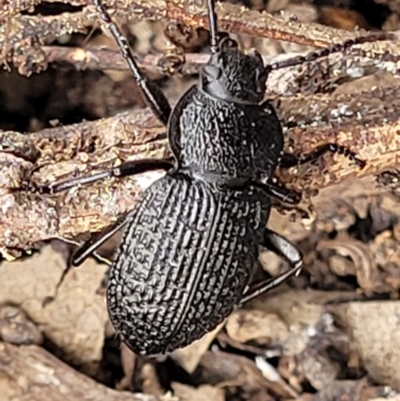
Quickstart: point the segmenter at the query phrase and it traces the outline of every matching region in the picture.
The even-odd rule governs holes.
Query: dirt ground
[[[286,148],[296,153],[308,151],[323,142],[340,142],[356,151],[368,164],[363,171],[340,155],[328,155],[319,162],[276,174],[286,185],[305,192],[300,208],[274,208],[268,226],[293,241],[304,254],[305,267],[299,276],[232,313],[221,326],[197,342],[166,357],[150,358],[137,356],[120,343],[108,318],[105,295],[108,266],[121,235],[117,234],[79,267],[66,269],[75,245],[104,229],[132,208],[136,196],[161,175],[155,172],[121,180],[112,179],[52,196],[20,190],[27,178],[43,184],[94,171],[133,157],[162,157],[169,153],[164,128],[150,113],[111,36],[102,33],[96,21],[85,29],[78,28],[85,15],[87,1],[55,2],[28,1],[24,3],[6,2],[0,13],[0,41],[6,43],[0,57],[4,67],[0,74],[0,255],[0,401],[114,400],[139,401],[246,401],[292,400],[313,401],[347,400],[351,401],[384,400],[400,401],[400,208],[399,171],[400,157],[399,72],[400,47],[396,39],[343,52],[270,74],[266,95],[277,109],[286,134]],[[318,47],[344,41],[360,29],[376,32],[398,31],[400,24],[400,1],[394,0],[292,0],[247,0],[228,4],[220,11],[236,13],[239,22],[235,26],[226,16],[222,20],[245,50],[255,46],[268,63],[304,54]],[[167,20],[159,12],[159,0],[120,3],[122,8],[128,5],[137,15],[121,25],[138,60],[148,77],[156,82],[173,104],[198,78],[199,69],[208,59],[208,32],[202,27],[197,8],[203,2],[188,2],[192,10]],[[257,278],[277,275],[288,266],[272,252],[262,252]],[[256,13],[265,10],[274,16],[264,34],[242,9],[242,4]]]

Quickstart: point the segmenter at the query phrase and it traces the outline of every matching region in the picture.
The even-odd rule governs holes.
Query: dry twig
[[[328,57],[304,64],[297,69],[289,68],[271,72],[267,82],[267,94],[285,96],[298,93],[309,94],[322,92],[323,88],[328,86],[328,79],[335,80],[348,76],[348,72],[355,68],[362,68],[369,71],[381,70],[393,73],[400,69],[400,60],[381,61],[368,58],[363,49],[355,49],[347,55],[335,54]],[[119,51],[106,49],[88,49],[53,46],[43,46],[42,49],[47,63],[60,62],[66,62],[74,66],[75,70],[84,70],[88,69],[101,70],[128,71],[128,66]],[[165,75],[166,71],[162,66],[162,61],[166,59],[164,53],[145,55],[135,54],[139,67],[145,71]],[[192,74],[209,61],[210,55],[202,53],[186,53],[184,65],[180,68],[180,72],[183,76]],[[275,61],[270,57],[264,56],[266,64]],[[320,84],[315,84],[319,76]],[[325,79],[321,80],[320,75],[323,74]]]
[[[40,16],[20,15],[20,11],[25,11],[38,4],[38,0],[32,0],[16,4],[5,9],[0,16],[0,43],[5,43],[0,59],[1,63],[8,61],[19,67],[20,73],[26,74],[46,68],[46,58],[41,46],[50,43],[62,35],[78,32],[85,33],[90,27],[97,26],[100,22],[89,0],[81,0],[67,1],[71,5],[84,7],[73,13],[65,13],[53,16]],[[248,34],[254,36],[269,38],[307,45],[324,47],[363,35],[363,32],[352,32],[336,29],[313,23],[289,22],[280,17],[247,9],[233,4],[223,3],[217,7],[221,29],[231,32]],[[121,23],[137,18],[151,20],[160,20],[177,21],[194,28],[207,27],[207,20],[204,6],[198,7],[193,3],[182,0],[139,0],[133,1],[121,0],[117,1],[105,1],[109,8],[115,10],[114,16]],[[400,48],[398,40],[364,44],[363,49],[371,58],[385,58],[389,54],[393,57],[398,58],[400,54]]]
[[[128,67],[125,60],[122,57],[120,51],[116,51],[105,49],[91,49],[75,48],[55,46],[44,46],[42,49],[45,55],[47,63],[60,62],[66,62],[73,65],[78,70],[92,69],[93,70],[108,70],[127,71]],[[160,64],[165,57],[165,54],[151,54],[143,56],[139,55],[135,55],[139,67],[145,71],[149,71],[156,72],[160,74],[164,72]],[[185,63],[184,68],[192,70],[206,64],[210,56],[206,54],[188,53],[185,56]]]

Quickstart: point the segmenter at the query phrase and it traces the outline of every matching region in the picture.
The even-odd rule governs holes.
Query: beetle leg
[[[378,41],[391,40],[395,40],[395,36],[389,33],[384,32],[382,33],[373,33],[366,36],[361,36],[356,38],[350,39],[342,43],[338,43],[326,48],[319,49],[304,56],[299,56],[295,57],[268,65],[266,67],[267,73],[279,69],[291,67],[316,60],[334,53],[344,53],[355,45],[367,43],[372,43]]]
[[[56,286],[54,296],[46,297],[43,303],[43,307],[54,301],[61,286],[67,274],[71,269],[71,267],[76,267],[80,265],[92,254],[97,260],[110,266],[113,263],[107,259],[102,257],[95,252],[102,244],[110,238],[125,225],[127,221],[126,216],[123,216],[113,225],[109,227],[98,235],[94,240],[90,239],[79,246],[77,250],[73,253]],[[76,241],[66,241],[75,245],[79,245]]]
[[[328,152],[342,154],[346,157],[355,162],[361,168],[365,167],[366,162],[358,158],[355,153],[348,148],[334,143],[329,143],[320,146],[310,153],[298,156],[292,155],[293,154],[284,153],[279,163],[280,167],[286,168],[293,167],[297,165],[301,165],[316,160],[323,155]]]
[[[91,175],[87,175],[69,179],[58,183],[40,186],[32,183],[29,184],[29,189],[41,193],[53,194],[84,184],[90,184],[102,179],[116,177],[120,178],[143,173],[147,171],[162,170],[167,170],[171,169],[175,166],[172,161],[168,159],[143,159],[139,160],[129,161],[124,163],[119,166]]]
[[[291,266],[290,270],[274,278],[255,284],[246,290],[238,306],[240,307],[264,293],[277,287],[288,279],[294,275],[298,275],[303,265],[303,260],[300,251],[291,243],[286,239],[273,231],[266,228],[264,234],[264,242],[262,245],[267,249],[272,251],[286,260]]]
[[[72,266],[79,266],[94,252],[105,242],[124,227],[127,223],[127,215],[124,215],[117,220],[116,223],[109,227],[98,235],[95,239],[90,239],[82,244],[73,254],[70,261]]]
[[[286,187],[282,184],[278,182],[274,182],[269,180],[265,183],[256,182],[252,182],[253,185],[258,187],[262,189],[267,195],[276,199],[284,203],[292,205],[296,205],[300,203],[301,199],[301,194],[294,190],[290,189]]]
[[[147,80],[140,70],[129,47],[126,39],[118,27],[112,20],[108,12],[100,0],[94,0],[94,4],[101,17],[107,25],[109,29],[116,41],[119,47],[123,57],[126,61],[135,78],[138,85],[141,89],[146,101],[146,102],[158,119],[166,126],[168,125],[168,121],[171,113],[171,107],[166,97],[157,85],[152,82]]]
[[[215,0],[207,0],[208,17],[209,21],[210,35],[210,45],[212,53],[216,53],[218,50],[217,46],[218,44],[218,19],[217,15],[215,11]]]

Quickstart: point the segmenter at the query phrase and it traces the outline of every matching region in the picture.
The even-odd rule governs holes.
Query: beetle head
[[[239,50],[237,43],[226,34],[218,31],[218,17],[215,10],[215,0],[207,0],[208,16],[210,31],[210,46],[212,55],[207,65],[202,69],[201,76],[201,89],[206,93],[214,98],[228,101],[232,101],[241,104],[259,104],[263,99],[269,70],[264,67],[262,57],[257,51],[253,50],[250,54],[246,55]]]
[[[219,41],[217,49],[212,55],[207,65],[204,66],[201,76],[201,87],[204,92],[215,98],[245,104],[259,104],[263,99],[266,87],[266,82],[268,74],[261,56],[255,49],[248,54],[242,53],[238,48],[237,43],[228,37],[224,37]]]

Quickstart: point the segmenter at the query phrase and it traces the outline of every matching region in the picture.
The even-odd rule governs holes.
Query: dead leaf
[[[227,332],[230,337],[237,341],[246,342],[253,340],[260,344],[267,345],[275,345],[280,344],[288,338],[289,334],[287,326],[276,314],[270,314],[257,310],[237,310],[228,317],[226,327]]]
[[[351,265],[344,263],[337,263],[341,261],[337,258],[330,259],[330,266],[335,273],[339,275],[356,275],[358,283],[363,290],[372,290],[380,283],[377,265],[375,259],[367,245],[353,239],[349,239],[347,242],[335,240],[336,241],[320,241],[317,248],[318,250],[327,249],[335,251],[342,257],[348,257],[352,260],[354,268],[350,270]]]

